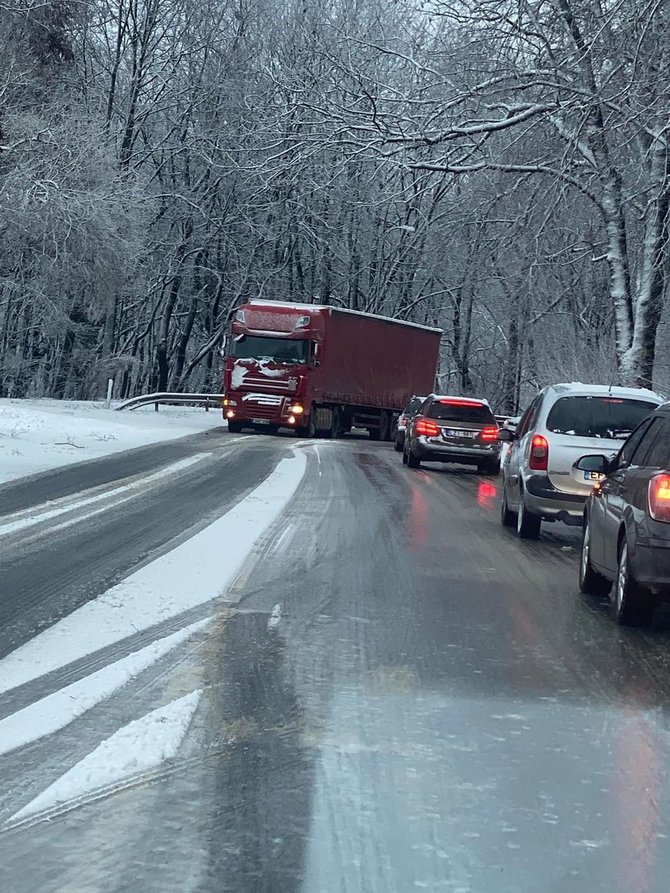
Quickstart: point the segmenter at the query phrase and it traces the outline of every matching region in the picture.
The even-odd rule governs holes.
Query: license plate
[[[446,429],[444,432],[445,436],[452,437],[468,438],[473,439],[477,436],[477,431],[471,431],[452,429]]]
[[[270,420],[266,419],[253,418],[252,420],[252,424],[261,425],[268,425],[270,424]]]
[[[600,472],[592,471],[584,471],[584,478],[586,481],[599,482],[605,478],[605,474]]]

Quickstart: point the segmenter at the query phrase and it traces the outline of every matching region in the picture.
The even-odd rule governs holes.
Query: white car
[[[519,537],[535,539],[539,536],[542,521],[562,521],[569,524],[581,525],[586,500],[597,478],[596,474],[575,468],[580,456],[591,453],[615,454],[637,424],[664,402],[662,397],[650,390],[573,383],[552,385],[541,391],[523,414],[516,430],[501,429],[499,439],[510,445],[502,464],[501,521],[504,526],[516,526]]]

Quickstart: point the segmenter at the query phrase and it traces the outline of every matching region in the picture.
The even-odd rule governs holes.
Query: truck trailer
[[[413,394],[429,394],[434,388],[441,334],[439,329],[337,307],[255,300],[237,308],[224,348],[223,415],[232,433],[246,428],[273,433],[280,428],[290,428],[307,437],[337,437],[354,427],[366,429],[373,440],[390,440],[394,415],[401,411]]]

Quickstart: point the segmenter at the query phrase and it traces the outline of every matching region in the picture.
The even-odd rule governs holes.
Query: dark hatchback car
[[[410,400],[399,417],[397,423],[394,436],[394,447],[396,451],[402,451],[404,444],[406,428],[408,422],[417,412],[426,398],[425,396],[412,396]]]
[[[460,397],[431,395],[424,401],[417,414],[407,422],[403,452],[403,462],[411,468],[418,468],[422,461],[449,462],[476,465],[480,472],[498,474],[500,467],[500,443],[498,439],[499,427],[489,406],[485,401]]]
[[[612,598],[614,616],[620,624],[641,625],[650,622],[656,605],[670,595],[670,403],[666,403],[636,427],[615,458],[597,454],[583,456],[574,465],[585,477],[596,482],[586,503],[579,577],[581,591],[590,594],[610,594],[614,582]]]

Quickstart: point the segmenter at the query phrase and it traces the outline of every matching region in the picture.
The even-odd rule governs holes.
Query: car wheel
[[[516,523],[516,514],[510,510],[508,505],[506,488],[503,481],[502,489],[501,508],[501,522],[504,527],[514,527]]]
[[[591,563],[591,526],[587,518],[585,519],[583,532],[579,572],[579,587],[582,593],[595,596],[606,595],[610,592],[612,586],[611,582],[595,570]]]
[[[407,465],[408,463],[407,454],[406,450],[403,449],[402,454],[402,461],[404,465]]]
[[[627,541],[624,537],[621,545],[614,598],[614,613],[616,621],[621,625],[638,626],[648,625],[653,617],[654,606],[651,592],[639,584],[634,578],[630,567]]]
[[[487,460],[478,464],[477,469],[480,474],[498,475],[500,471],[500,463],[495,460]]]
[[[411,447],[405,451],[405,453],[407,458],[406,463],[409,468],[417,469],[420,468],[421,460],[412,452]]]
[[[517,532],[520,538],[527,539],[536,539],[539,537],[541,528],[541,516],[534,513],[528,510],[525,504],[526,503],[522,492],[517,515]]]
[[[394,439],[394,450],[398,452],[403,450],[403,447],[399,441],[397,435]]]

